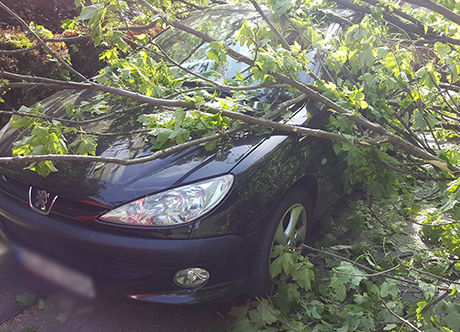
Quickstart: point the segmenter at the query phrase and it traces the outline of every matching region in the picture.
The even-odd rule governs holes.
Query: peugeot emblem
[[[30,187],[29,192],[29,205],[34,211],[44,215],[48,215],[58,196],[51,193],[43,189],[33,188],[35,187]]]
[[[35,199],[34,205],[35,207],[41,209],[39,210],[45,211],[48,200],[50,196],[50,193],[46,192],[46,190],[38,190]]]

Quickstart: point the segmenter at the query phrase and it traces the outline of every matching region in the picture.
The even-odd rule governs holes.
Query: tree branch
[[[383,19],[400,28],[407,32],[412,33],[419,35],[425,35],[424,27],[413,24],[407,24],[396,17],[385,12],[382,12]],[[368,14],[372,14],[371,10],[368,7],[362,6],[347,0],[333,0],[337,3],[343,6],[351,9],[358,12]]]
[[[111,118],[117,116],[126,114],[137,111],[143,107],[147,106],[147,104],[143,104],[125,109],[118,110],[98,117],[84,120],[74,120],[62,118],[58,118],[50,116],[37,114],[25,113],[26,112],[10,111],[0,110],[0,115],[4,114],[5,115],[14,115],[24,117],[28,117],[37,118],[50,121],[56,120],[62,123],[74,124],[80,126],[84,124],[92,123],[97,122]]]
[[[272,31],[273,31],[280,41],[282,45],[286,50],[290,50],[290,45],[274,25],[265,14],[261,8],[258,4],[256,0],[250,0],[250,1],[256,10],[261,16],[263,19],[268,25]]]
[[[13,54],[17,54],[27,52],[38,48],[41,46],[38,44],[36,45],[25,48],[16,49],[10,50],[0,50],[0,54],[7,54],[5,55]]]
[[[177,100],[168,100],[150,97],[146,96],[142,94],[124,89],[109,86],[91,82],[72,82],[52,79],[41,77],[32,76],[16,74],[0,70],[0,78],[46,84],[50,86],[58,86],[62,89],[68,89],[83,90],[87,89],[115,94],[124,97],[130,98],[134,100],[156,106],[180,107],[187,108],[194,108],[194,103]]]
[[[432,44],[438,42],[447,42],[456,45],[460,45],[460,40],[446,36],[438,35],[433,35],[425,32],[425,29],[423,25],[415,24],[407,24],[398,18],[386,12],[383,12],[383,19],[395,26],[399,28],[407,33],[415,34],[424,38],[424,39],[416,42],[424,43],[428,43]],[[357,4],[351,2],[347,0],[334,0],[338,3],[355,11],[366,14],[372,14],[371,10],[367,7],[361,6]],[[365,2],[371,3],[374,1],[370,0]]]
[[[166,99],[171,99],[180,95],[186,93],[205,90],[210,91],[222,90],[229,91],[251,91],[265,88],[269,89],[282,88],[286,88],[290,86],[287,84],[259,84],[261,85],[245,86],[229,86],[225,85],[211,86],[201,86],[180,91],[176,92],[164,97]]]
[[[424,23],[410,15],[397,8],[393,7],[391,9],[392,12],[410,22],[418,26],[420,26],[424,28],[429,33],[433,32],[434,30],[430,27],[426,26]],[[361,0],[379,8],[382,9],[382,8],[389,14],[384,7],[384,3],[383,5],[379,0]]]
[[[111,157],[72,155],[32,155],[24,156],[0,157],[0,165],[8,166],[15,165],[25,165],[33,162],[46,161],[79,162],[84,162],[89,163],[93,162],[112,163],[126,166],[148,162],[171,155],[175,153],[180,152],[194,146],[199,145],[214,140],[237,133],[246,127],[243,125],[239,125],[222,133],[217,133],[217,134],[193,140],[155,152],[152,155],[145,157],[133,159],[126,159]]]
[[[459,25],[460,25],[460,15],[457,14],[445,7],[438,3],[434,2],[430,0],[407,0],[405,1],[431,10],[439,14],[445,18]]]
[[[45,42],[53,43],[62,42],[76,42],[83,41],[91,39],[91,37],[88,33],[88,35],[82,35],[66,37],[56,38],[43,38],[42,40]]]

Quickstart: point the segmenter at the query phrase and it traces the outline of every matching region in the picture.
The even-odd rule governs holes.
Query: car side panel
[[[341,187],[340,182],[340,176],[341,172],[336,170],[338,162],[329,140],[313,137],[302,137],[295,135],[275,134],[264,141],[230,171],[235,175],[235,185],[229,196],[212,215],[196,222],[191,233],[190,238],[236,233],[241,236],[252,233],[262,227],[270,212],[277,202],[294,183],[305,176],[312,176],[317,182],[316,208],[315,212],[321,212],[328,201],[332,198],[337,197]],[[317,127],[324,123],[324,113],[318,110],[304,109],[306,113],[310,112],[310,117],[306,122],[312,127]]]

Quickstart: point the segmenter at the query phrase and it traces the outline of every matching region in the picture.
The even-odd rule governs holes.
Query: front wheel
[[[271,254],[275,245],[280,245],[294,247],[300,247],[305,241],[307,236],[308,222],[311,219],[312,205],[308,192],[302,187],[296,186],[289,190],[277,205],[273,214],[262,227],[261,231],[261,235],[254,253],[253,263],[251,277],[250,294],[256,296],[263,296],[272,294],[273,284],[273,280],[270,275],[269,269],[272,261]]]

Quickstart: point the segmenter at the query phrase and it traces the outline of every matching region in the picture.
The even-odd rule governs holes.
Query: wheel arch
[[[311,175],[304,175],[304,176],[295,181],[291,187],[297,185],[298,185],[305,189],[308,193],[311,200],[312,205],[315,206],[316,200],[317,199],[318,187],[317,181],[315,177]]]

